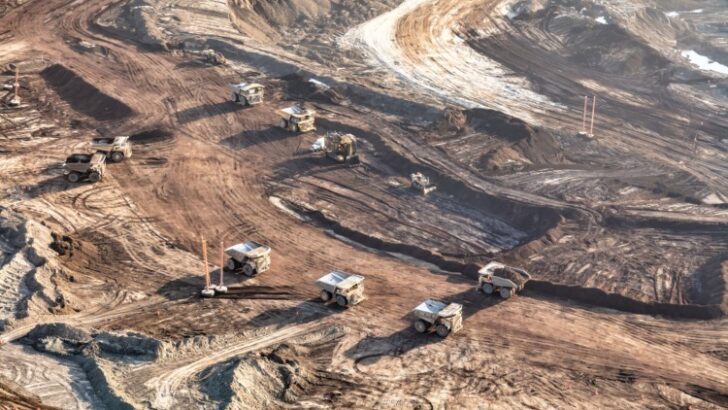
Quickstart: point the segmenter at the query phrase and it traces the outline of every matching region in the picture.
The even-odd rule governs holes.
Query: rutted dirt
[[[41,402],[62,407],[161,408],[321,407],[326,408],[474,408],[486,401],[494,408],[720,408],[728,406],[726,310],[726,184],[724,128],[725,79],[686,60],[686,47],[721,61],[725,48],[713,17],[665,3],[564,1],[318,1],[302,2],[126,1],[111,3],[91,0],[78,2],[16,2],[0,11],[0,65],[21,64],[20,108],[0,107],[0,201],[2,222],[0,272],[17,289],[0,295],[10,301],[0,354],[15,382],[30,385],[30,393],[3,382],[18,404]],[[209,239],[209,269],[218,281],[220,246],[253,239],[273,247],[272,270],[250,279],[224,271],[229,293],[223,298],[201,299],[200,236]],[[87,150],[90,136],[131,135],[135,156],[120,164],[110,164],[101,183],[72,185],[63,179],[61,164],[68,152]],[[429,296],[464,304],[464,329],[446,340],[413,331],[409,311]],[[505,302],[475,291],[477,269],[494,259],[525,268],[535,276],[520,295]],[[344,310],[319,302],[314,280],[334,268],[365,275],[368,300]],[[357,135],[362,165],[337,165],[308,149],[324,132],[338,130]],[[317,132],[299,135],[277,129],[276,109],[301,101],[318,112]],[[267,85],[266,103],[242,108],[229,102],[228,83],[253,80]],[[598,94],[596,139],[578,138],[583,94]],[[438,187],[425,197],[408,187],[411,172],[424,172]],[[228,65],[207,66],[199,53],[209,47],[225,54]],[[41,273],[42,288],[26,290],[16,284]],[[12,82],[11,72],[4,72],[0,84]]]

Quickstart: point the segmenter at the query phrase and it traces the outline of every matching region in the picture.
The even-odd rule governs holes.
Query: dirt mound
[[[497,111],[485,109],[472,109],[468,110],[447,110],[443,115],[440,120],[435,122],[433,127],[439,135],[435,139],[439,141],[446,139],[455,141],[464,136],[482,141],[470,141],[482,148],[471,152],[460,152],[455,145],[452,150],[454,156],[481,170],[490,171],[519,168],[527,168],[536,165],[556,164],[564,162],[562,151],[551,134],[544,130],[533,127],[521,120]]]
[[[0,410],[26,410],[52,410],[58,408],[45,405],[42,403],[41,398],[27,391],[23,387],[0,375]],[[0,4],[0,12],[2,6]]]
[[[283,344],[270,350],[248,354],[239,359],[220,364],[204,371],[199,377],[204,380],[201,387],[211,399],[221,402],[221,408],[267,408],[280,407],[286,403],[293,403],[310,388],[315,378],[314,365],[309,359],[310,352],[308,348],[296,345]]]
[[[56,254],[49,248],[53,242],[50,231],[47,227],[27,219],[12,211],[0,208],[0,285],[4,290],[0,296],[0,322],[3,326],[11,321],[39,313],[60,311],[66,309],[68,302],[66,295],[59,289],[57,279],[64,274],[55,260]]]
[[[120,120],[130,116],[134,113],[129,106],[105,94],[72,71],[59,64],[54,64],[43,70],[40,74],[47,84],[51,88],[76,111],[93,118],[98,121],[105,121]]]
[[[160,142],[169,140],[173,138],[173,134],[169,131],[165,129],[156,128],[148,130],[141,131],[130,136],[130,141],[139,144],[146,144]]]
[[[347,99],[343,95],[331,87],[321,82],[314,79],[308,79],[299,74],[290,74],[280,78],[285,84],[285,91],[289,98],[294,99],[298,99],[308,101],[316,101],[331,104],[339,104]]]

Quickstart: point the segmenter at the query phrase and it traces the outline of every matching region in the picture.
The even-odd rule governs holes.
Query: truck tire
[[[322,301],[326,303],[326,302],[330,301],[333,296],[331,293],[326,290],[322,290],[320,293],[320,297]]]
[[[346,297],[342,295],[337,295],[336,299],[336,303],[340,306],[342,307],[346,307],[348,305],[348,301]]]
[[[124,153],[119,151],[116,151],[111,154],[111,161],[116,163],[121,162],[124,158]]]
[[[287,129],[288,128],[287,123],[287,121],[285,120],[281,120],[279,123],[279,127],[285,129]]]
[[[423,320],[421,319],[417,319],[414,323],[414,327],[416,331],[420,333],[424,333],[428,330],[429,326],[429,324]]]
[[[494,288],[492,284],[488,283],[484,283],[481,288],[484,294],[489,295],[490,295],[494,292]]]
[[[439,337],[444,338],[448,336],[450,332],[450,328],[444,324],[442,323],[441,323],[436,326],[436,332]]]
[[[235,271],[239,268],[239,264],[238,263],[235,259],[231,258],[229,258],[226,264],[225,268],[229,271]]]
[[[513,289],[504,287],[500,289],[500,294],[501,298],[506,299],[510,298],[512,294],[512,290]]]
[[[233,92],[232,94],[232,98],[231,98],[233,102],[238,103],[240,101],[239,96],[237,93]]]
[[[255,275],[255,269],[252,264],[246,262],[243,266],[243,272],[245,276],[251,277]]]
[[[99,172],[95,171],[94,171],[89,174],[88,179],[90,182],[94,183],[98,182],[101,178],[101,174]]]
[[[78,182],[80,180],[80,176],[79,173],[75,172],[70,172],[66,177],[67,181],[74,183]]]

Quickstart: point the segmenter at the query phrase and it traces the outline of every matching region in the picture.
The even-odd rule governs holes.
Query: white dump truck
[[[63,165],[64,175],[68,181],[74,183],[84,180],[96,183],[101,180],[105,172],[106,162],[106,156],[102,153],[94,154],[73,154],[67,157]]]
[[[517,292],[523,289],[526,283],[531,279],[531,275],[522,269],[509,266],[499,262],[494,262],[489,263],[484,267],[479,270],[479,284],[478,289],[483,291],[484,294],[490,295],[497,291],[503,299],[507,299]]]
[[[120,162],[123,160],[132,156],[131,142],[129,140],[129,136],[118,136],[116,137],[103,137],[93,138],[91,142],[91,149],[104,154],[114,162]]]
[[[323,302],[327,302],[334,299],[338,305],[343,307],[356,305],[365,299],[364,294],[364,277],[359,275],[340,271],[332,271],[316,281],[316,285],[321,289],[320,296]]]
[[[271,261],[270,258],[271,248],[265,245],[252,241],[240,243],[230,247],[225,250],[225,254],[230,256],[226,263],[226,269],[230,271],[237,271],[242,268],[243,274],[250,277],[266,271],[270,268]]]
[[[430,179],[421,173],[417,172],[410,175],[411,179],[411,187],[422,194],[425,195],[435,190],[436,186],[431,183]]]
[[[279,110],[280,121],[279,122],[279,127],[293,132],[307,132],[316,130],[314,123],[315,121],[315,111],[303,107],[299,105],[295,105]]]
[[[416,307],[413,312],[415,317],[414,326],[415,330],[420,333],[424,333],[430,331],[434,328],[437,335],[443,338],[462,329],[462,313],[463,309],[461,304],[453,303],[448,304],[442,301],[432,299],[428,299]]]
[[[262,103],[264,98],[264,86],[257,83],[240,83],[238,84],[231,84],[230,87],[232,90],[232,101],[240,105],[253,106]]]

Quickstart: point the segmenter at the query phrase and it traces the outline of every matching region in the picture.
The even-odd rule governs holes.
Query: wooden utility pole
[[[224,245],[223,241],[220,241],[220,271],[219,286],[222,287],[224,286]]]
[[[594,124],[595,112],[596,100],[596,96],[593,96],[592,107],[592,113],[590,130],[589,135],[591,136],[595,135],[593,134]]]
[[[210,288],[211,283],[210,282],[209,268],[208,264],[207,251],[207,244],[205,239],[203,235],[202,240],[202,253],[204,266],[203,267],[203,271],[205,278],[205,289]]]

